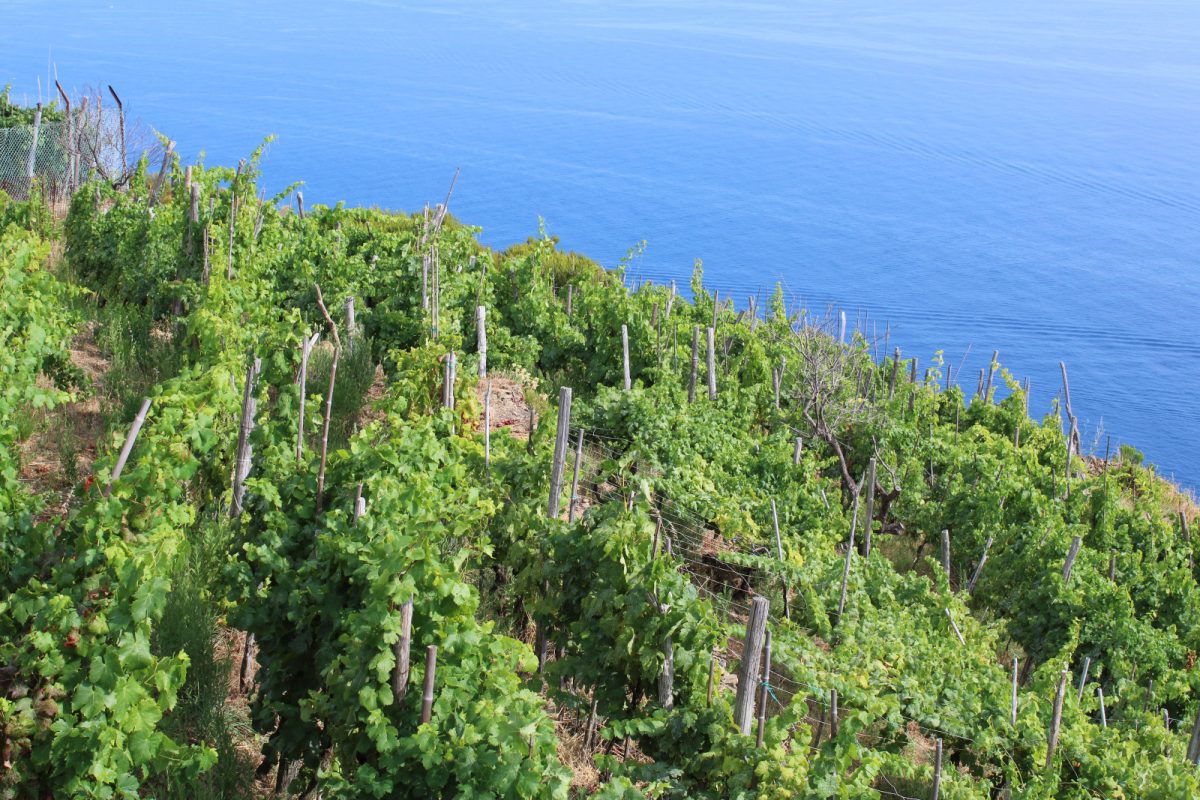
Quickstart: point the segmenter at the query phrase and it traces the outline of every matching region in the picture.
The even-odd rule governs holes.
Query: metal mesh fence
[[[35,179],[49,199],[66,198],[79,185],[96,174],[109,179],[124,173],[122,132],[118,121],[81,111],[73,113],[68,120],[0,128],[0,190],[17,199],[26,199]]]

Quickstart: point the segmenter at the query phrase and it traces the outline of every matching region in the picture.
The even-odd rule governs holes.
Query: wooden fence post
[[[1104,694],[1102,686],[1098,686],[1097,690],[1099,702],[1099,708],[1102,727],[1107,728],[1107,718]]]
[[[998,363],[998,350],[994,350],[991,361],[989,363],[984,389],[984,401],[990,403],[991,401],[991,390],[994,373]]]
[[[675,279],[671,281],[670,293],[666,305],[664,315],[664,320],[669,320],[676,295],[677,292]]]
[[[1058,683],[1055,696],[1045,764],[1045,769],[1050,769],[1053,763],[1053,757],[1057,747],[1061,722],[1065,690],[1069,674],[1065,669],[1060,674],[1060,679]]]
[[[629,344],[627,324],[621,324],[621,335],[623,362],[623,387],[625,391],[629,391],[631,387]]]
[[[707,329],[707,362],[708,384],[708,392],[710,401],[715,401],[717,396],[717,386],[715,362],[715,330],[712,326]]]
[[[411,666],[410,659],[413,607],[413,599],[409,598],[401,607],[400,611],[401,627],[400,635],[393,648],[395,661],[392,677],[393,703],[398,703],[406,696]]]
[[[837,737],[839,730],[839,699],[836,687],[830,690],[829,708],[830,726],[830,738],[832,739]]]
[[[114,467],[108,483],[102,495],[106,497],[110,494],[114,484],[119,478],[121,474],[143,425],[152,402],[150,398],[146,398],[143,403],[131,426]]]
[[[348,344],[352,348],[357,333],[355,310],[355,300],[353,296],[346,297],[344,307]]]
[[[855,535],[857,526],[858,504],[858,495],[856,490],[853,497],[853,510],[849,536],[846,551],[838,607],[836,625],[840,625],[841,618],[844,612],[847,595],[848,581],[852,560],[855,550]]]
[[[433,702],[437,655],[437,645],[428,645],[427,650],[420,723],[424,724],[430,722]]]
[[[738,673],[738,683],[735,701],[734,716],[735,723],[742,734],[748,735],[751,729],[756,691],[755,681],[759,675],[762,651],[769,608],[769,600],[760,596],[755,596],[752,600]]]
[[[793,464],[797,466],[800,462],[802,453],[802,437],[796,436],[795,445],[793,455]]]
[[[965,640],[958,626],[957,625],[949,608],[943,610],[957,638],[961,645],[965,646]]]
[[[250,438],[254,428],[257,401],[255,395],[256,384],[261,368],[261,358],[254,358],[247,371],[244,389],[243,401],[237,446],[232,491],[232,500],[230,508],[230,516],[234,518],[240,515],[243,507],[244,482],[251,469],[253,456]]]
[[[707,683],[706,702],[706,707],[711,707],[713,696],[715,676],[716,666],[716,655],[715,652],[710,655],[710,664]]]
[[[305,216],[304,201],[302,191],[297,191],[295,194],[297,204],[298,216],[300,220],[304,220]]]
[[[900,359],[901,351],[899,347],[894,350],[893,367],[889,382],[888,400],[890,401],[894,399]]]
[[[771,630],[766,630],[761,685],[759,692],[760,696],[757,717],[757,732],[756,747],[763,748],[764,740],[768,693],[770,680],[772,637]]]
[[[479,359],[478,374],[479,378],[485,378],[487,374],[487,342],[486,319],[486,309],[484,305],[479,305],[476,312],[477,318],[477,343]]]

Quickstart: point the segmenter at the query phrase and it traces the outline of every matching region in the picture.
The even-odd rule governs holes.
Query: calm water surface
[[[539,215],[564,244],[612,265],[641,239],[649,243],[632,272],[657,281],[686,278],[700,257],[709,283],[740,300],[783,280],[791,296],[821,310],[831,303],[891,329],[892,341],[925,362],[940,348],[958,365],[969,388],[995,348],[1014,375],[1031,377],[1034,413],[1045,413],[1060,387],[1058,360],[1070,367],[1073,399],[1089,442],[1132,441],[1167,474],[1200,486],[1200,343],[1196,342],[1200,245],[1200,3],[1151,0],[760,2],[401,3],[397,2],[113,3],[0,1],[0,79],[34,100],[52,57],[64,86],[115,85],[135,115],[175,139],[182,154],[232,164],[271,132],[279,135],[264,165],[268,189],[304,179],[306,200],[412,208],[440,199],[456,166],[462,169],[453,205],[462,219],[483,226],[485,242],[501,246],[536,233]]]

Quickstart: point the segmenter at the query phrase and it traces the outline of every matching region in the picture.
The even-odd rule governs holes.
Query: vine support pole
[[[1053,763],[1053,758],[1057,747],[1059,736],[1065,692],[1069,674],[1065,669],[1060,674],[1055,696],[1045,762],[1045,769],[1050,769]]]
[[[568,521],[574,523],[576,515],[576,505],[582,460],[582,452],[584,435],[584,431],[581,427],[578,432],[576,447],[572,481],[569,500],[568,517]]]
[[[120,477],[145,420],[152,402],[151,398],[146,398],[143,403],[131,426],[112,472],[109,482],[102,493],[104,497],[109,496],[115,483]]]
[[[987,371],[986,380],[984,386],[984,399],[986,403],[991,403],[991,389],[995,370],[998,364],[998,359],[999,351],[994,349]]]
[[[308,366],[312,351],[319,337],[319,331],[310,337],[305,334],[301,346],[301,363],[299,373],[299,399],[296,456],[298,461],[302,459],[305,427],[305,406],[307,394],[307,376]]]
[[[738,683],[734,711],[734,722],[743,735],[749,735],[754,715],[754,706],[756,691],[756,679],[759,674],[769,607],[769,602],[766,597],[754,596],[752,603],[742,650],[742,657],[738,672]]]
[[[951,581],[951,559],[950,536],[948,529],[943,529],[941,533],[941,561],[948,583]]]
[[[255,395],[256,385],[261,368],[261,358],[254,358],[247,370],[237,445],[232,490],[232,501],[230,507],[230,517],[237,518],[243,510],[244,482],[252,468],[253,450],[250,438],[254,428],[257,403]]]
[[[772,518],[773,526],[777,548],[777,555],[780,562],[781,566],[785,564],[784,554],[782,548],[776,501],[773,497],[771,503]],[[781,578],[783,602],[784,614],[786,619],[790,621],[790,615],[789,588],[786,577]]]
[[[438,645],[430,645],[427,647],[422,702],[422,707],[420,721],[422,725],[430,722],[434,696],[434,688],[437,658]]]
[[[35,167],[43,107],[41,102],[37,102],[32,130],[32,138],[27,160],[26,175],[29,187],[27,191],[31,193],[33,186],[33,182],[35,175]]]
[[[1077,691],[1077,701],[1081,701],[1089,674],[1092,657],[1086,656],[1083,661]]]
[[[707,361],[708,393],[710,401],[715,401],[717,397],[717,384],[715,362],[715,328],[710,326],[707,330]]]
[[[1187,757],[1190,763],[1194,765],[1200,765],[1200,709],[1198,709],[1196,719],[1193,725],[1187,753]],[[1167,718],[1167,729],[1170,730],[1169,718]],[[1164,709],[1164,716],[1167,713]]]
[[[565,468],[565,456],[569,441],[572,398],[572,391],[570,387],[562,386],[560,390],[559,407],[551,475],[549,499],[547,510],[548,517],[552,519],[557,518],[560,512],[561,495]]]
[[[876,468],[876,460],[873,456],[868,462],[867,477],[865,517],[863,536],[863,549],[862,554],[864,558],[869,558],[872,546],[872,540],[875,498]]]
[[[831,688],[830,693],[829,705],[830,729],[829,734],[831,739],[837,738],[839,730],[839,698],[837,688]]]
[[[935,744],[935,755],[934,774],[931,800],[939,800],[940,794],[940,786],[942,774],[943,748],[943,739],[937,738]]]
[[[793,464],[798,465],[801,460],[803,444],[801,437],[797,436],[795,440],[795,445],[793,455]]]
[[[698,366],[699,326],[694,325],[693,330],[691,356],[690,377],[688,387],[688,402],[692,404],[695,400]]]
[[[625,391],[630,391],[631,387],[630,362],[629,351],[629,341],[627,324],[621,324],[621,336],[623,363],[623,387]]]
[[[889,402],[894,399],[899,366],[901,351],[899,347],[894,350],[893,365],[889,382],[889,387],[888,398]]]
[[[993,537],[989,536],[986,542],[977,565],[970,578],[967,587],[967,591],[968,595],[973,592],[988,557],[989,550],[993,543]]]
[[[482,305],[478,305],[476,311],[477,335],[479,363],[478,368],[478,377],[482,379],[486,377],[487,373],[487,341],[486,318],[486,307]]]
[[[770,682],[770,678],[772,651],[772,640],[771,631],[767,629],[765,637],[761,686],[759,690],[759,699],[757,715],[757,728],[756,747],[761,749],[764,743],[765,727],[768,693]]]
[[[1019,671],[1018,669],[1019,661],[1017,657],[1012,658],[1011,697],[1010,722],[1015,727],[1017,723],[1018,701],[1018,689]]]
[[[1074,536],[1062,570],[1062,577],[1065,584],[1070,580],[1074,562],[1078,554],[1081,543],[1081,537]]]
[[[412,631],[413,599],[409,598],[400,608],[401,629],[399,638],[393,647],[393,652],[395,661],[392,676],[393,703],[398,703],[406,696],[411,667],[411,639]]]
[[[853,501],[854,505],[848,543],[847,544],[838,606],[836,625],[840,624],[841,618],[844,612],[847,597],[848,581],[852,560],[855,550],[855,534],[857,526],[858,506],[857,492],[855,492]]]

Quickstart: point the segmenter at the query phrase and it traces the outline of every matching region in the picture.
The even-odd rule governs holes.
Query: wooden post
[[[1103,687],[1098,685],[1097,690],[1099,701],[1099,708],[1102,727],[1107,728],[1107,719]]]
[[[1081,543],[1081,537],[1074,536],[1069,551],[1062,570],[1062,575],[1064,583],[1068,582],[1071,576],[1073,565],[1079,551]]]
[[[949,584],[951,578],[951,562],[950,535],[948,529],[943,529],[941,536],[941,562]]]
[[[1192,730],[1187,752],[1187,759],[1193,765],[1200,765],[1200,709],[1198,709],[1197,715]],[[1166,711],[1164,709],[1164,716],[1166,720],[1166,726],[1169,731],[1170,728],[1170,721]]]
[[[867,477],[867,487],[863,541],[863,557],[868,559],[871,553],[876,475],[876,460],[873,456],[868,462]]]
[[[1077,701],[1081,701],[1084,690],[1090,669],[1090,665],[1092,660],[1090,656],[1084,658],[1079,680],[1078,687]]]
[[[322,437],[316,493],[315,510],[319,514],[323,507],[324,485],[328,447],[328,437],[331,424],[333,398],[336,381],[337,368],[342,348],[338,330],[324,303],[319,284],[314,284],[317,301],[323,316],[330,328],[334,339],[334,350],[331,362],[329,382],[326,393],[324,418],[322,425]]]
[[[564,386],[560,388],[559,410],[557,423],[555,445],[553,457],[548,508],[548,517],[552,519],[557,518],[559,514],[566,452],[569,439],[569,431],[572,397],[572,388]]]
[[[715,401],[717,396],[717,386],[715,362],[715,330],[712,326],[707,329],[707,362],[708,384],[708,392],[710,401]]]
[[[477,322],[477,344],[479,360],[478,373],[479,378],[485,378],[487,374],[487,342],[486,319],[486,309],[483,305],[479,305],[476,310]]]
[[[1068,679],[1068,672],[1064,669],[1060,675],[1060,679],[1058,683],[1055,696],[1045,764],[1045,769],[1050,769],[1053,763],[1053,758],[1058,742],[1066,684]]]
[[[491,381],[489,380],[486,387],[484,401],[484,436],[485,458],[485,469],[490,470],[490,432],[491,428],[490,421],[490,404],[492,389]]]
[[[625,391],[629,391],[631,387],[629,348],[628,332],[627,325],[621,324],[621,336],[623,360],[623,387]]]
[[[302,192],[298,191],[295,193],[297,206],[298,216],[300,220],[304,220],[305,216],[304,201]]]
[[[760,672],[760,663],[770,602],[762,596],[755,596],[752,600],[738,673],[738,682],[734,713],[734,721],[741,733],[747,736],[750,732],[753,715],[756,690],[755,682]]]
[[[994,350],[987,372],[987,375],[984,387],[984,401],[990,403],[991,401],[991,388],[995,369],[998,363],[998,350]]]
[[[894,399],[896,385],[900,360],[901,351],[899,347],[894,350],[893,367],[890,378],[889,385],[888,400],[890,401]]]
[[[757,732],[756,747],[762,748],[764,741],[766,712],[767,708],[768,690],[770,681],[772,637],[771,630],[766,630],[761,686],[757,717]]]
[[[455,400],[454,393],[456,378],[456,355],[452,350],[447,356],[444,366],[443,399],[443,407],[453,410],[455,406]]]
[[[693,326],[690,378],[688,386],[688,403],[694,402],[695,398],[698,368],[699,327],[700,326]]]
[[[785,564],[784,556],[781,543],[781,538],[778,517],[776,500],[772,497],[771,501],[772,519],[777,547],[777,555],[781,565]],[[781,579],[782,587],[783,603],[785,618],[790,621],[790,614],[789,589],[786,577]]]
[[[430,722],[434,695],[434,686],[436,669],[437,653],[437,645],[429,645],[427,649],[421,714],[420,723],[424,724]]]
[[[963,636],[953,617],[953,616],[949,608],[943,610],[957,638],[961,645],[965,646],[965,641]]]
[[[839,711],[839,699],[837,690],[834,688],[830,690],[829,710],[830,724],[830,738],[832,739],[837,737],[840,728]]]
[[[152,188],[147,202],[150,207],[154,206],[170,175],[169,171],[171,166],[176,143],[169,140],[165,149],[164,156],[159,175]]]
[[[569,501],[568,518],[568,522],[574,522],[576,515],[576,505],[582,458],[582,452],[584,432],[580,427],[577,437],[574,468]]]
[[[42,115],[42,103],[38,102],[36,106],[34,119],[32,129],[32,138],[27,160],[26,176],[29,183],[27,191],[32,192],[32,184],[35,174],[35,166]]]
[[[305,335],[302,341],[301,363],[299,373],[299,399],[296,456],[298,461],[302,459],[305,428],[305,417],[306,387],[308,366],[312,350],[319,336],[319,332],[310,337]]]
[[[1015,727],[1017,722],[1018,700],[1018,658],[1013,657],[1012,662],[1011,695],[1011,705],[1010,722]]]
[[[846,331],[847,325],[846,314],[844,310],[839,312],[840,321],[839,334],[839,343],[844,344],[845,342]]]
[[[119,478],[130,455],[137,438],[143,425],[152,402],[150,398],[146,398],[134,420],[128,433],[110,477],[110,481],[104,489],[103,496],[108,497],[114,485]]]
[[[230,512],[230,516],[234,518],[240,515],[243,508],[244,482],[250,471],[252,464],[252,446],[250,436],[255,426],[255,417],[257,401],[255,395],[257,379],[261,369],[261,358],[254,358],[247,371],[237,446]]]
[[[793,455],[793,464],[797,466],[800,462],[802,454],[802,438],[798,436],[795,441],[795,445]]]
[[[972,594],[982,570],[987,560],[989,551],[993,543],[993,537],[988,537],[980,558],[970,579],[967,588],[967,593]]]
[[[573,310],[573,305],[574,285],[569,284],[567,288],[566,315],[569,320],[572,316]]]
[[[855,535],[857,526],[858,504],[858,496],[856,491],[853,498],[853,510],[848,543],[847,543],[836,622],[835,625],[839,625],[844,612],[847,595],[848,581],[852,560],[855,550]]]
[[[659,674],[657,686],[658,690],[658,702],[661,707],[668,710],[673,708],[673,681],[674,659],[672,638],[668,635],[661,643],[661,647],[664,657],[664,662]]]
[[[1075,437],[1075,416],[1072,408],[1067,370],[1064,362],[1060,360],[1060,366],[1063,382],[1063,389],[1065,405],[1069,426],[1067,434],[1068,438],[1068,452],[1069,456],[1077,453],[1077,443]]]
[[[398,704],[406,696],[411,666],[410,659],[413,607],[413,599],[409,598],[400,608],[401,629],[399,638],[393,647],[395,661],[392,678],[393,703]]]
[[[671,283],[670,293],[666,305],[664,315],[664,319],[669,319],[670,317],[673,305],[677,292],[675,279]]]
[[[940,794],[940,785],[942,772],[943,750],[943,739],[937,738],[935,744],[935,755],[934,774],[932,792],[932,800],[939,800]]]
[[[719,297],[719,292],[714,290],[713,299],[713,306],[711,327],[715,330],[718,322],[718,314],[720,306]]]

